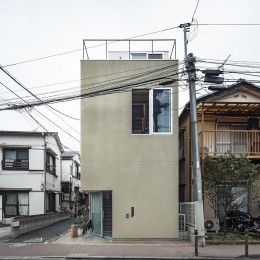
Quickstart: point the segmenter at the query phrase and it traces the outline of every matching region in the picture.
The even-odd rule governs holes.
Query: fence
[[[206,230],[205,236],[206,242],[206,247],[198,247],[198,243],[196,243],[198,236],[194,235],[195,224],[196,220],[196,211],[195,202],[188,202],[184,203],[179,203],[179,227],[180,239],[184,239],[194,241],[194,252],[191,256],[195,255],[195,256],[215,258],[220,258],[224,257],[230,259],[245,259],[245,257],[252,257],[255,259],[260,259],[260,228],[258,235],[254,233],[248,233],[248,231],[243,232],[239,232],[236,230],[225,234],[217,229],[213,229],[210,231]],[[189,234],[185,238],[183,235],[185,232]]]
[[[58,212],[54,213],[51,213],[35,215],[27,216],[22,216],[12,217],[11,220],[11,237],[14,238],[18,237],[21,235],[29,232],[35,230],[48,226],[66,219],[70,218],[70,213],[68,212]]]
[[[196,217],[195,208],[195,202],[182,202],[184,203],[179,203],[179,238],[182,239],[189,240],[193,240],[194,238],[194,234],[193,236],[195,225],[195,215]]]

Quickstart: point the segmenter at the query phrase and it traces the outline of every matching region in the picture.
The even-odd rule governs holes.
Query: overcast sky
[[[237,64],[257,64],[260,60],[260,54],[259,50],[260,42],[259,25],[244,25],[248,24],[260,24],[259,12],[260,0],[132,0],[32,0],[0,0],[0,64],[25,87],[41,98],[43,93],[55,94],[66,89],[76,90],[80,85],[80,61],[82,57],[82,39],[124,39],[149,34],[137,39],[148,38],[174,38],[177,42],[177,57],[181,62],[184,58],[183,30],[176,27],[183,23],[189,23],[194,17],[194,25],[197,20],[199,26],[191,26],[191,32],[189,36],[188,51],[200,59],[224,60],[230,55],[229,59]],[[50,105],[55,109],[63,112],[66,116],[43,106],[37,107],[29,113],[18,111],[0,111],[0,130],[14,130],[41,131],[45,129],[52,132],[58,132],[63,144],[73,150],[79,150],[80,130],[80,121],[66,117],[80,118],[79,101],[74,101]],[[17,96],[24,97],[30,96],[17,83],[0,70],[0,110],[7,101],[11,106],[19,100]],[[187,102],[188,90],[181,90],[180,95],[180,108]],[[239,76],[230,74],[224,76],[236,80]],[[253,78],[249,75],[243,75],[245,79]],[[214,25],[212,24],[237,24],[235,25]],[[39,59],[48,56],[49,58]],[[56,54],[67,53],[62,55]]]

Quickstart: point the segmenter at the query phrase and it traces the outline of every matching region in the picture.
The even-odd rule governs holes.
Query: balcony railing
[[[46,171],[54,175],[56,174],[56,169],[55,165],[53,165],[47,162],[46,165]]]
[[[28,170],[29,168],[29,160],[18,160],[20,161],[14,160],[6,159],[2,161],[2,169],[7,170]]]
[[[226,153],[230,153],[240,155],[238,154],[243,154],[247,156],[252,157],[260,158],[260,130],[213,130],[211,131],[206,131],[200,132],[199,136],[199,140],[200,154],[203,156],[207,155],[216,156],[222,155]]]

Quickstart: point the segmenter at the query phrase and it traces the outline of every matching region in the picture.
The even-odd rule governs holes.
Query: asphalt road
[[[32,242],[36,243],[38,242],[40,243],[55,239],[57,237],[65,233],[67,233],[71,226],[75,222],[75,218],[70,218],[68,219],[60,222],[34,231],[32,231],[17,238],[11,239],[8,240],[7,243],[15,243]]]

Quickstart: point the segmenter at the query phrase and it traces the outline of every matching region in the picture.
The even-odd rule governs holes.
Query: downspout
[[[60,151],[60,179],[59,194],[59,212],[63,211],[62,210],[62,151]]]
[[[46,140],[45,133],[43,133],[44,141],[44,215],[46,212],[47,207],[46,203],[47,205],[46,190]]]

